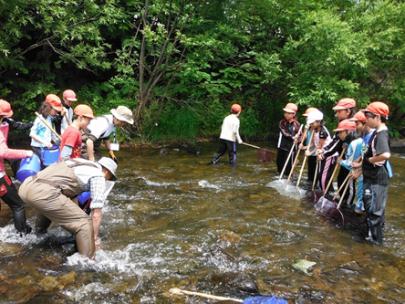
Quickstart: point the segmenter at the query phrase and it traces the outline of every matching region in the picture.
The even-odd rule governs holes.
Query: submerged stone
[[[304,259],[299,259],[298,262],[292,265],[294,269],[298,270],[308,275],[310,275],[309,271],[311,271],[311,269],[315,264],[316,266],[316,262],[309,261]]]

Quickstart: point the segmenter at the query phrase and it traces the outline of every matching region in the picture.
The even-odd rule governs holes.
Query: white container
[[[119,151],[119,143],[111,143],[110,146],[110,150],[113,151]]]

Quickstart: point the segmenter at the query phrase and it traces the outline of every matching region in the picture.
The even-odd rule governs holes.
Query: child
[[[10,208],[13,214],[15,228],[18,232],[26,234],[31,232],[31,227],[26,222],[24,204],[19,196],[15,187],[11,180],[5,172],[4,163],[4,159],[20,159],[33,156],[33,152],[28,150],[21,150],[9,149],[7,143],[9,128],[8,123],[4,122],[4,118],[10,118],[13,114],[10,104],[7,101],[0,99],[0,197]]]
[[[363,141],[361,137],[355,138],[354,132],[356,131],[356,123],[350,119],[346,119],[338,123],[338,127],[334,130],[338,135],[341,141],[345,142],[349,137],[352,138],[345,153],[345,158],[339,160],[341,167],[341,171],[343,168],[351,172],[352,170],[352,165],[354,161],[360,161],[362,157]],[[346,203],[350,208],[354,199],[355,188],[355,184],[353,179],[349,179],[349,192],[346,192]],[[343,189],[346,187],[344,185]]]
[[[331,141],[329,132],[325,126],[324,127],[323,118],[324,116],[322,112],[318,110],[316,110],[309,113],[307,119],[307,125],[309,125],[313,133],[312,142],[309,146],[307,152],[306,150],[306,155],[315,155],[326,145]],[[323,176],[322,172],[330,173],[328,169],[330,164],[326,161],[317,160],[320,161],[320,165],[318,169],[318,174],[317,178],[321,183],[321,190],[322,188],[322,180],[327,176]],[[326,181],[323,182],[326,187]],[[314,172],[315,174],[315,167]],[[316,161],[315,164],[316,167]]]
[[[314,144],[313,145],[314,140],[313,140],[311,145],[310,146],[309,140],[313,131],[313,127],[309,127],[311,128],[308,128],[304,139],[302,144],[300,144],[300,149],[304,147],[308,147],[308,151],[313,151],[310,153],[305,152],[308,156],[308,182],[311,183],[313,182],[315,176],[316,164],[317,161],[316,156],[316,150]],[[308,107],[310,108],[307,108],[302,116],[307,117],[308,117],[309,113],[313,112],[314,111],[319,111],[319,110],[313,107]]]
[[[279,174],[281,173],[286,162],[290,151],[294,143],[294,139],[298,134],[300,128],[300,124],[296,119],[296,115],[298,108],[294,103],[288,103],[283,109],[284,113],[284,117],[279,123],[279,136],[277,148],[278,148],[277,159],[277,169]],[[290,158],[285,170],[285,174],[289,174],[290,172],[295,153],[293,153]]]
[[[366,123],[369,128],[375,128],[376,130],[371,137],[369,144],[362,163],[355,163],[352,167],[357,167],[361,165],[363,174],[364,182],[363,198],[366,212],[366,216],[369,234],[366,240],[376,244],[382,244],[383,240],[383,232],[385,220],[385,210],[387,199],[388,182],[391,175],[390,169],[387,163],[391,155],[389,144],[389,135],[386,123],[389,113],[389,108],[385,103],[377,101],[369,104],[365,110]]]
[[[366,151],[367,151],[369,140],[371,136],[375,130],[369,128],[366,124],[366,118],[363,111],[359,111],[350,119],[356,123],[356,130],[357,134],[361,137],[362,141],[362,157]],[[357,185],[356,195],[357,197],[355,205],[355,213],[361,214],[365,211],[364,207],[363,198],[363,176],[360,168],[353,169],[352,168],[352,175],[355,180],[356,178],[356,187]],[[359,162],[361,162],[362,158],[361,159]]]
[[[71,125],[68,126],[62,136],[60,148],[61,153],[59,158],[62,160],[66,160],[72,158],[76,158],[81,157],[81,150],[82,140],[81,131],[86,129],[90,122],[94,117],[92,109],[86,105],[77,105],[74,110],[74,119]]]
[[[345,119],[350,119],[354,114],[356,105],[356,101],[351,98],[344,98],[339,100],[333,109],[335,111],[335,115],[339,122]],[[332,170],[335,165],[338,155],[340,155],[343,149],[343,143],[335,133],[330,143],[325,147],[319,157],[324,159],[331,158],[330,162],[332,166]],[[349,171],[345,169],[341,169],[337,178],[338,182],[339,188],[349,173]]]
[[[51,131],[42,121],[38,116],[35,120],[30,132],[31,142],[31,146],[34,153],[41,159],[41,150],[44,148],[50,148],[53,146],[51,141],[56,142],[58,141],[54,136]],[[42,104],[39,110],[39,114],[42,116],[43,120],[47,121],[50,126],[52,126],[52,117],[56,116],[58,112],[62,112],[62,104],[58,96],[52,94],[47,95],[45,100]]]
[[[72,108],[72,103],[76,101],[77,101],[76,93],[72,90],[68,89],[63,92],[62,101],[63,106],[65,111],[61,121],[61,134],[63,135],[64,132],[67,128],[68,126],[72,125],[74,112]]]
[[[222,155],[224,155],[226,151],[228,151],[229,161],[230,165],[236,165],[236,141],[240,144],[243,142],[239,134],[239,130],[240,122],[238,118],[240,114],[242,109],[239,104],[233,104],[231,107],[231,114],[225,117],[221,128],[220,141],[220,145],[218,151],[214,156],[211,163],[216,164],[218,163]]]

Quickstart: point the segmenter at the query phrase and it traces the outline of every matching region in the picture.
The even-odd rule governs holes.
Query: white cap
[[[322,112],[318,110],[314,110],[308,114],[307,119],[306,121],[308,125],[314,123],[315,121],[319,121],[323,120],[323,114]]]
[[[112,109],[111,112],[115,118],[121,121],[123,121],[129,124],[133,124],[134,122],[133,118],[133,114],[131,110],[128,107],[124,106],[119,106],[115,109]]]
[[[106,169],[112,174],[113,180],[115,180],[117,179],[116,174],[117,166],[116,162],[112,159],[107,157],[102,157],[98,162],[100,165]]]

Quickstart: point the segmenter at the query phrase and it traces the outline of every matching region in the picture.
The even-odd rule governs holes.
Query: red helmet
[[[335,131],[334,132],[342,131],[346,130],[347,131],[352,131],[356,130],[356,126],[355,122],[349,119],[345,119],[345,120],[340,121],[337,128],[333,130]]]
[[[236,114],[241,112],[242,110],[241,106],[238,104],[233,104],[231,107],[231,112]]]
[[[13,111],[12,111],[10,103],[5,100],[1,99],[0,100],[0,116],[9,117],[11,117],[13,115]]]
[[[296,114],[297,110],[298,112],[298,106],[293,103],[287,103],[287,104],[283,109],[283,111],[289,113]]]
[[[350,98],[343,98],[342,100],[341,98],[333,109],[335,111],[349,109],[356,107],[356,102],[354,99]]]
[[[365,112],[370,112],[377,115],[383,116],[387,118],[388,118],[389,112],[389,107],[385,103],[378,101],[377,101],[369,104],[364,111]]]
[[[62,104],[60,99],[57,95],[53,94],[48,94],[45,99],[45,103],[46,102],[54,109],[59,112],[63,111],[62,110]]]
[[[360,121],[360,122],[364,123],[366,122],[366,118],[364,114],[364,110],[361,110],[356,113],[355,114],[350,120],[356,122],[356,121]]]
[[[76,93],[73,90],[69,89],[68,89],[63,92],[63,99],[69,101],[77,101]]]
[[[74,108],[74,114],[78,116],[81,116],[86,117],[92,119],[94,118],[93,112],[91,108],[88,105],[80,104]]]

